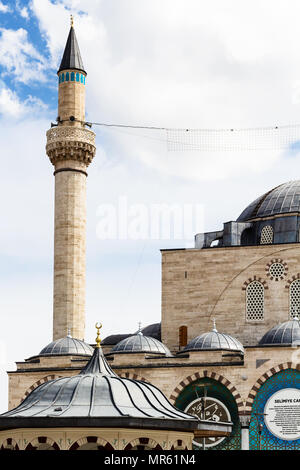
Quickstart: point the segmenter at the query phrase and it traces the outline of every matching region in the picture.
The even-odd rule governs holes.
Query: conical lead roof
[[[150,418],[176,420],[181,420],[184,427],[184,422],[197,423],[198,419],[175,408],[158,388],[145,382],[122,378],[113,372],[106,360],[101,347],[96,347],[92,356],[82,371],[77,376],[58,378],[42,384],[31,392],[19,406],[0,416],[0,429],[3,418],[27,418],[32,419],[40,417],[49,417],[57,419],[64,418],[81,418],[85,417],[94,418],[121,418],[128,417],[142,419]]]
[[[74,69],[82,71],[86,73],[81,56],[74,28],[75,27],[71,26],[63,56],[58,72],[58,73],[64,70],[70,69]]]

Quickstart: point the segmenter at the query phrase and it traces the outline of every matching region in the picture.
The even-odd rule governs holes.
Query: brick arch
[[[36,450],[39,445],[42,444],[47,444],[54,448],[56,450],[60,450],[59,446],[58,445],[52,438],[45,436],[40,436],[35,438],[26,446],[25,450]]]
[[[1,443],[0,450],[7,450],[5,449],[12,450],[19,450],[19,447],[15,439],[11,438],[7,438]]]
[[[188,446],[186,442],[184,440],[180,439],[176,439],[175,441],[171,442],[169,442],[169,446],[171,450],[188,450]]]
[[[282,363],[270,369],[261,376],[255,383],[249,393],[247,399],[245,407],[245,412],[251,412],[253,403],[258,392],[261,386],[271,377],[282,371],[287,369],[291,369],[300,370],[300,365],[290,362],[285,362],[287,363]]]
[[[96,436],[85,436],[78,439],[70,445],[69,450],[76,450],[80,447],[86,444],[90,443],[94,443],[105,448],[107,450],[114,450],[114,449],[111,443],[110,443],[106,440],[100,437]]]
[[[161,446],[158,443],[158,442],[153,439],[145,437],[141,437],[133,440],[126,444],[122,450],[130,450],[134,447],[140,445],[144,445],[149,447],[152,449],[162,450]]]
[[[149,381],[145,379],[145,378],[134,373],[129,372],[125,372],[118,375],[122,378],[126,378],[134,380],[136,380],[149,383]]]
[[[58,375],[50,375],[40,379],[28,388],[23,396],[21,400],[21,402],[36,388],[40,385],[49,381],[52,380],[59,378],[62,378],[62,376]]]
[[[256,281],[262,284],[264,288],[265,289],[267,290],[268,289],[268,285],[265,279],[264,281],[261,277],[257,277],[255,274],[253,277],[254,278],[248,278],[243,284],[242,290],[246,291],[248,286],[249,285],[253,282]]]
[[[235,386],[228,380],[223,376],[211,371],[203,370],[205,371],[198,372],[192,375],[187,377],[179,383],[179,385],[175,388],[170,397],[170,400],[174,405],[176,400],[183,390],[190,384],[200,379],[206,378],[210,378],[219,382],[222,384],[230,391],[234,398],[239,411],[243,410],[243,402],[241,396],[238,392]]]
[[[285,286],[286,289],[289,289],[291,284],[296,280],[300,279],[300,273],[296,273],[298,274],[292,276],[291,278],[287,280],[287,282]]]

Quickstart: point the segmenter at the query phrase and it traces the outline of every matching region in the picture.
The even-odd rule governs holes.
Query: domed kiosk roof
[[[91,356],[94,350],[93,347],[81,340],[73,338],[69,335],[68,336],[56,340],[52,342],[42,349],[39,354],[40,356],[45,355],[64,355],[68,354],[81,355],[87,355]]]
[[[264,335],[260,341],[258,345],[300,345],[300,322],[298,318],[293,319],[275,326]]]
[[[111,353],[145,353],[158,354],[167,356],[171,356],[169,349],[162,343],[158,340],[152,337],[144,336],[140,330],[138,333],[122,340],[112,348]]]
[[[242,352],[243,354],[244,350],[243,345],[236,339],[230,335],[218,332],[216,328],[215,321],[212,331],[202,334],[196,337],[189,343],[185,347],[180,353],[193,351],[206,350],[226,350]]]
[[[183,431],[206,430],[217,430],[229,433],[233,423],[218,423],[202,421],[175,408],[158,388],[153,385],[139,381],[120,377],[113,372],[103,355],[99,335],[96,340],[97,344],[92,357],[82,371],[77,376],[58,378],[42,384],[32,391],[18,407],[0,416],[0,429],[32,427],[77,427],[81,426],[96,427],[118,427],[179,430]]]
[[[285,183],[278,186],[261,196],[251,203],[241,214],[237,220],[239,222],[247,221],[256,218],[260,218],[268,216],[272,216],[278,214],[283,214],[295,212],[300,212],[300,180],[296,180]]]

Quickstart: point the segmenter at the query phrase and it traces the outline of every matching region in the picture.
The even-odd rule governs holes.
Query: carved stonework
[[[251,415],[249,414],[245,414],[243,415],[239,415],[239,418],[241,425],[242,428],[248,428],[251,420]]]
[[[74,160],[82,162],[88,166],[91,162],[96,152],[95,141],[95,133],[89,130],[66,126],[58,126],[47,131],[47,140],[46,151],[52,164],[55,165],[57,162],[65,160]]]

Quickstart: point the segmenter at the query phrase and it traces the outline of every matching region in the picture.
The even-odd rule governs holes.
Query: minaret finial
[[[216,324],[216,320],[217,319],[213,318],[213,327],[212,331],[217,332]]]
[[[140,322],[138,322],[138,333],[136,334],[141,334],[142,336],[142,332],[141,329],[142,323]]]
[[[95,327],[97,330],[96,344],[96,348],[100,348],[101,344],[100,333],[100,329],[102,328],[102,324],[97,322],[95,325]]]
[[[73,28],[74,24],[74,18],[72,14],[70,16],[71,28]]]
[[[71,328],[68,328],[68,334],[67,335],[68,337],[72,337],[71,334]]]

